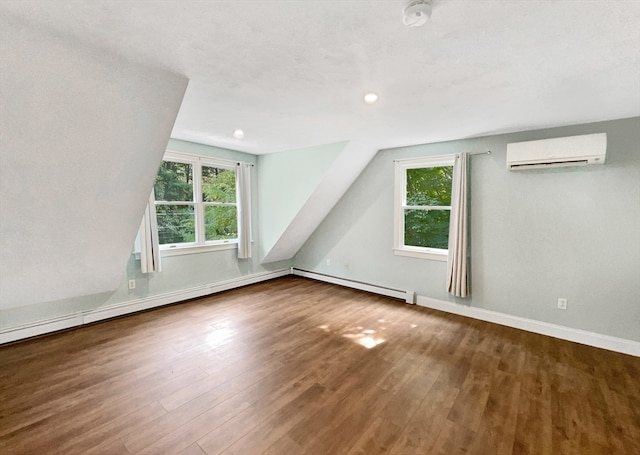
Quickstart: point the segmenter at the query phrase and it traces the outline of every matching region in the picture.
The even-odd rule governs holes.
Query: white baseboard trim
[[[502,325],[557,338],[591,346],[640,357],[640,342],[610,336],[526,318],[506,314],[484,309],[472,307],[422,296],[417,296],[416,304],[420,306]]]
[[[292,271],[288,268],[278,270],[258,273],[215,283],[147,297],[115,304],[62,317],[49,319],[6,329],[0,330],[0,344],[7,343],[83,325],[158,307],[212,294],[284,276],[290,275]]]
[[[290,272],[294,275],[309,278],[316,280],[347,287],[396,298],[401,299],[408,303],[413,303],[414,293],[413,291],[407,291],[388,288],[366,283],[351,280],[329,275],[292,268]]]
[[[640,342],[610,336],[554,324],[469,306],[418,295],[411,291],[396,290],[324,274],[292,268],[290,272],[294,275],[383,295],[401,299],[409,303],[415,303],[420,306],[502,325],[578,343],[640,357]]]
[[[316,280],[396,298],[403,300],[408,303],[416,302],[420,306],[502,325],[604,349],[640,357],[640,342],[610,336],[525,318],[421,296],[416,297],[413,291],[397,290],[323,274],[291,268],[263,272],[220,282],[133,300],[73,314],[0,330],[0,344],[7,343],[83,325],[208,295],[292,274]]]

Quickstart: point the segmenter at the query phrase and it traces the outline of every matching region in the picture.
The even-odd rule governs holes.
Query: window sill
[[[417,248],[406,247],[402,248],[393,248],[395,255],[418,258],[423,259],[433,260],[446,262],[448,259],[448,250],[439,250],[435,249]]]
[[[228,242],[205,245],[200,245],[178,246],[171,248],[160,248],[160,257],[168,257],[181,255],[203,253],[207,252],[237,249],[237,240],[232,240]]]

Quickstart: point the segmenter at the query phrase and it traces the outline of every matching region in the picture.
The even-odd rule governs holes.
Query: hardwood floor
[[[379,454],[640,454],[640,359],[405,304],[392,299],[299,278],[288,277],[189,302],[15,344],[0,347],[0,451],[4,454]]]

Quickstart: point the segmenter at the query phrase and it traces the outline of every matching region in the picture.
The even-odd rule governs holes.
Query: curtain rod
[[[236,161],[237,165],[243,164],[247,164],[251,166],[252,167],[256,166],[255,165],[251,163],[237,161],[237,163]]]
[[[438,155],[423,157],[416,157],[397,159],[393,160],[393,162],[398,162],[415,160],[419,160],[423,158],[441,158],[453,156],[457,156],[459,154],[451,154],[449,155]],[[491,155],[492,152],[490,150],[488,151],[482,152],[468,153],[469,156],[484,155]]]

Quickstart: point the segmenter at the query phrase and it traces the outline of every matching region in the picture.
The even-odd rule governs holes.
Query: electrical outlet
[[[131,279],[130,281],[129,279],[128,285],[129,289],[135,289],[136,285],[136,283],[135,279]]]
[[[345,270],[349,270],[350,269],[350,265],[347,261],[344,266]]]
[[[326,259],[326,266],[330,266],[331,265],[331,261],[330,259]]]
[[[566,310],[568,302],[566,298],[558,298],[557,304],[557,308],[559,309]]]

